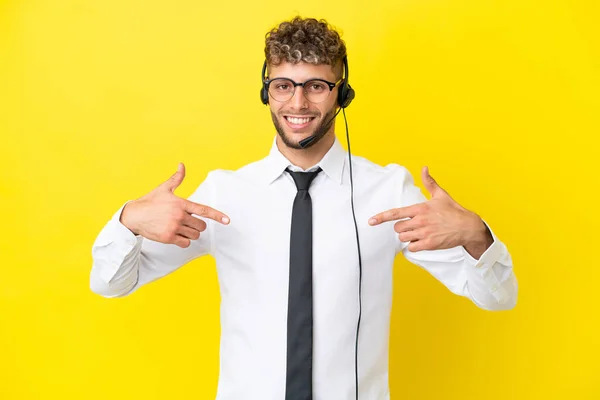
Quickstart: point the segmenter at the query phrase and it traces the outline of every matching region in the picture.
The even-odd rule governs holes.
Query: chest
[[[393,195],[384,188],[375,189],[371,188],[354,192],[354,214],[352,208],[349,185],[328,184],[316,184],[310,188],[312,207],[312,242],[314,279],[328,280],[328,275],[336,278],[347,276],[354,281],[358,263],[358,250],[354,216],[358,230],[362,263],[366,265],[376,265],[394,256],[394,237],[393,225],[387,224],[373,227],[368,224],[368,218],[393,206]],[[231,217],[231,222],[228,226],[216,225],[214,235],[215,254],[232,268],[261,275],[286,277],[288,272],[292,210],[296,190],[292,183],[283,181],[268,187],[254,187],[235,193],[219,194],[219,207]]]

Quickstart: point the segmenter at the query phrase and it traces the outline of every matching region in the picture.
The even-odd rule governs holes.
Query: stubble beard
[[[308,143],[305,147],[300,146],[299,141],[295,141],[288,137],[285,132],[276,115],[271,111],[272,120],[276,130],[286,147],[294,149],[307,149],[313,146],[321,140],[327,133],[333,122],[333,117],[335,113],[335,107],[328,112],[315,129],[310,136],[315,135],[314,139]]]

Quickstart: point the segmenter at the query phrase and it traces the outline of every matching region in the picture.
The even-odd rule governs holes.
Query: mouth
[[[291,129],[295,130],[299,130],[305,128],[310,125],[310,123],[317,117],[311,116],[297,116],[285,115],[284,118],[287,124]]]

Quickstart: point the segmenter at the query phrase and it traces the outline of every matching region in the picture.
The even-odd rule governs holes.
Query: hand
[[[166,244],[175,244],[180,247],[185,248],[191,244],[190,240],[195,240],[200,237],[200,233],[206,229],[206,222],[191,215],[192,214],[209,218],[224,224],[229,224],[229,218],[224,214],[210,207],[187,200],[174,195],[174,191],[181,183],[185,176],[185,166],[180,162],[177,172],[166,181],[149,193],[142,197],[126,204],[120,218],[121,223],[137,235]]]
[[[428,167],[423,167],[422,172],[422,180],[426,189],[431,195],[431,199],[425,202],[405,207],[392,209],[376,215],[369,220],[370,225],[375,225],[394,220],[402,220],[395,223],[394,229],[398,234],[400,240],[404,242],[411,242],[408,246],[408,251],[434,250],[451,248],[457,246],[463,246],[474,258],[478,259],[492,243],[493,239],[487,227],[478,215],[460,206],[445,190],[441,188],[429,173]]]

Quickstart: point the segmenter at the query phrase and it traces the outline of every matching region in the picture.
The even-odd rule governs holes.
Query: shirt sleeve
[[[207,226],[206,230],[202,232],[197,240],[192,240],[186,249],[173,244],[166,244],[151,240],[134,234],[119,221],[123,208],[130,201],[126,201],[106,224],[99,233],[92,247],[92,257],[93,261],[90,276],[90,287],[93,292],[104,297],[118,297],[130,294],[142,286],[160,278],[176,270],[185,264],[200,256],[212,253],[212,245],[213,227],[210,219],[205,219]],[[207,177],[188,199],[195,202],[212,206],[213,192],[210,172]]]
[[[396,251],[402,253],[410,262],[423,268],[455,294],[468,298],[478,307],[489,311],[510,309],[515,307],[517,299],[518,287],[510,254],[505,244],[500,241],[488,224],[484,221],[493,236],[493,243],[481,256],[478,260],[472,257],[462,245],[449,249],[412,252],[408,250],[408,242],[401,242],[397,233],[393,231],[397,244]],[[400,183],[400,203],[399,208],[426,201],[427,199],[416,185],[409,171],[401,166],[398,171]]]

